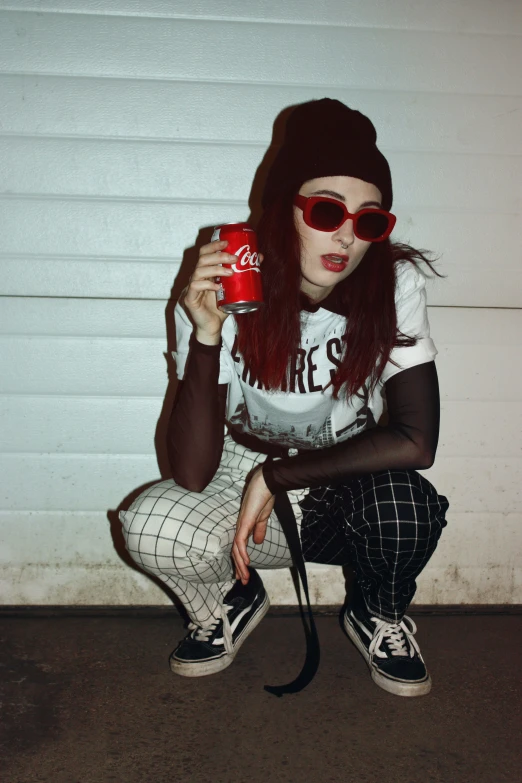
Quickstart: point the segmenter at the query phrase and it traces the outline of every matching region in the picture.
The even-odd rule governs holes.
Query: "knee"
[[[181,499],[180,488],[171,480],[157,483],[147,488],[135,499],[127,510],[120,511],[119,518],[122,525],[122,531],[127,550],[135,562],[141,566],[154,565],[154,557],[157,547],[157,540],[165,524],[165,520],[170,516],[172,528],[176,518],[173,512],[176,505]]]
[[[192,492],[178,485],[174,480],[170,479],[155,484],[143,491],[134,501],[128,510],[118,513],[127,550],[136,563],[147,570],[157,572],[167,568],[171,569],[178,561],[181,566],[189,558],[200,559],[203,555],[207,557],[218,553],[221,542],[207,505],[209,499],[199,493]]]
[[[428,480],[415,470],[389,470],[374,476],[374,487],[373,502],[369,502],[365,508],[364,515],[370,527],[378,527],[380,536],[411,541],[416,543],[437,541],[446,523],[445,514],[449,505],[445,497],[438,494],[433,486]]]
[[[449,506],[447,498],[438,494],[435,488],[426,478],[416,471],[412,470],[407,472],[411,487],[412,506],[416,524],[425,540],[436,541],[447,523],[445,516]]]

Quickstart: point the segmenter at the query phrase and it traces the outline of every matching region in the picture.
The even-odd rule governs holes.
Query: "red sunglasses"
[[[353,214],[348,211],[344,203],[332,198],[321,196],[306,197],[298,194],[294,200],[294,204],[302,210],[305,223],[309,226],[319,231],[330,232],[336,231],[348,218],[354,221],[353,229],[356,236],[365,241],[377,242],[385,240],[391,234],[396,222],[396,216],[384,210],[372,208],[365,208]]]

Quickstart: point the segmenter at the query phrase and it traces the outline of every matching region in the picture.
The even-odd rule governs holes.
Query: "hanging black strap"
[[[286,538],[293,560],[302,582],[306,598],[310,623],[310,628],[307,627],[301,602],[300,605],[307,644],[306,657],[302,670],[294,681],[282,686],[264,686],[265,690],[279,697],[286,693],[296,693],[304,689],[313,679],[319,667],[320,655],[320,649],[319,640],[310,604],[305,564],[303,556],[294,512],[286,491],[279,491],[275,496],[274,509]]]

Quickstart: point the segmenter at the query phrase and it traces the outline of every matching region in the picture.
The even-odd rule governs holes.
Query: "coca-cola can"
[[[222,265],[233,269],[234,275],[214,278],[220,285],[220,289],[216,293],[217,306],[226,313],[245,313],[257,310],[264,304],[256,232],[246,223],[230,223],[216,227],[212,236],[212,241],[220,240],[229,242],[224,251],[237,256],[237,261],[231,264],[226,263]]]

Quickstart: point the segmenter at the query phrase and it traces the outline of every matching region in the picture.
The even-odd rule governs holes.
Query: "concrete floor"
[[[407,699],[390,695],[373,684],[363,659],[343,634],[337,616],[316,616],[322,651],[321,670],[305,691],[277,698],[262,690],[264,684],[282,684],[296,677],[304,658],[304,635],[300,617],[269,614],[243,645],[234,664],[220,674],[193,680],[170,673],[167,656],[185,632],[179,615],[158,617],[58,617],[48,618],[0,617],[2,697],[2,783],[107,783],[114,781],[129,783],[256,783],[269,780],[279,783],[517,783],[522,780],[520,672],[522,616],[413,616],[419,628],[417,636],[434,683],[429,696]]]

